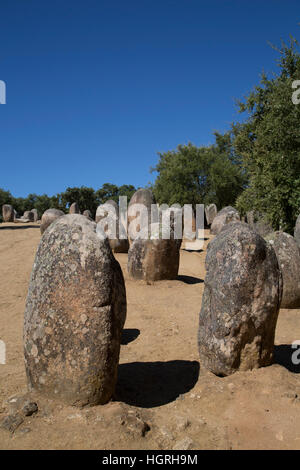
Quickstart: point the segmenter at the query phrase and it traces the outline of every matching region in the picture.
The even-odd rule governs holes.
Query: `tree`
[[[72,203],[77,202],[79,206],[81,212],[88,209],[94,214],[96,210],[97,204],[96,197],[94,189],[88,187],[82,186],[80,187],[68,187],[65,192],[61,193],[57,195],[58,199],[58,203],[57,207],[62,210],[67,211]]]
[[[119,187],[113,184],[108,183],[104,183],[100,189],[96,191],[96,199],[98,205],[102,204],[109,200],[113,200],[118,203],[120,196],[127,196],[127,200],[128,202],[136,190],[136,188],[132,185],[123,185]]]
[[[234,204],[237,197],[244,189],[246,180],[246,176],[237,157],[234,152],[231,139],[232,137],[230,133],[223,135],[216,132],[215,135],[216,140],[215,144],[207,147],[197,147],[190,143],[186,145],[179,145],[175,151],[169,151],[165,153],[159,153],[159,163],[150,171],[158,173],[157,177],[153,186],[154,195],[159,203],[166,203],[170,205],[178,202],[181,206],[184,204],[204,204],[215,203],[219,209],[228,205]]]
[[[244,123],[233,125],[235,151],[240,154],[249,176],[249,185],[237,200],[237,206],[243,212],[253,209],[265,215],[266,220],[277,230],[280,228],[288,232],[292,233],[300,208],[300,135],[299,131],[300,113],[300,105],[293,104],[292,99],[293,90],[292,85],[293,81],[300,78],[300,58],[296,39],[290,38],[289,46],[283,43],[278,51],[280,55],[278,63],[280,70],[279,74],[269,78],[263,73],[259,83],[243,102],[239,102],[239,110],[248,114],[248,117]]]

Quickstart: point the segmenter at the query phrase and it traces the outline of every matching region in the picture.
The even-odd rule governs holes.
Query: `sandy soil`
[[[128,279],[126,268],[127,255],[120,254],[116,256],[121,265],[126,280],[128,311],[121,349],[119,375],[114,401],[104,406],[80,409],[66,406],[35,396],[39,407],[38,413],[26,418],[13,434],[0,429],[0,449],[252,449],[300,449],[300,366],[293,366],[291,359],[292,350],[290,344],[300,338],[300,310],[281,310],[276,332],[276,360],[273,366],[249,372],[238,373],[226,378],[218,378],[200,366],[197,349],[197,327],[203,289],[205,250],[208,239],[202,252],[188,252],[181,249],[180,275],[177,281],[166,281],[149,284]],[[6,342],[7,352],[6,365],[0,365],[0,421],[7,414],[7,398],[26,392],[26,386],[22,347],[23,314],[29,278],[40,234],[37,224],[0,224],[0,339]]]

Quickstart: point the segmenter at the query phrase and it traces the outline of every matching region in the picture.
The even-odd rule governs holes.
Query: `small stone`
[[[148,423],[143,420],[139,415],[139,414],[133,411],[131,413],[129,410],[129,412],[121,417],[120,421],[122,426],[125,426],[126,431],[128,431],[128,432],[136,437],[145,437],[146,433],[150,431],[150,427]]]
[[[34,402],[28,402],[23,406],[22,411],[23,412],[25,416],[30,416],[38,411],[38,407],[36,403]]]
[[[22,424],[24,420],[20,413],[14,413],[16,414],[7,415],[2,421],[0,427],[5,430],[9,431],[10,433],[14,433],[17,428]]]
[[[183,431],[191,425],[191,423],[188,418],[184,417],[178,417],[176,421],[177,421],[177,428],[179,431]]]
[[[193,443],[192,439],[188,438],[190,437],[186,437],[176,443],[173,448],[173,450],[188,450],[192,449]]]

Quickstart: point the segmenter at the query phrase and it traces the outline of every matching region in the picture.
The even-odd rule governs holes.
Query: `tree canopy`
[[[244,189],[246,182],[246,176],[239,160],[234,153],[232,143],[232,137],[231,133],[222,134],[215,132],[215,145],[198,147],[189,142],[187,145],[179,145],[176,150],[170,151],[163,153],[159,153],[159,160],[156,166],[152,168],[152,172],[157,172],[157,177],[153,189],[156,199],[160,203],[166,203],[170,205],[177,203],[181,205],[186,204],[204,204],[215,203],[218,208],[233,204],[238,196]]]
[[[278,51],[280,55],[278,63],[279,67],[279,73],[270,78],[262,74],[260,82],[239,106],[240,113],[247,113],[248,117],[244,123],[233,125],[233,132],[235,136],[233,143],[235,150],[242,158],[243,164],[249,175],[249,185],[237,200],[237,207],[242,212],[253,209],[263,214],[276,230],[281,229],[292,233],[300,207],[300,106],[292,103],[293,81],[300,78],[300,58],[296,40],[291,37],[289,45],[283,43]]]

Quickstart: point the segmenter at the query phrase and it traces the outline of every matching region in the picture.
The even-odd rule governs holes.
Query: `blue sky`
[[[106,182],[143,186],[155,177],[149,173],[149,168],[157,163],[157,152],[173,149],[178,145],[190,141],[198,145],[213,143],[213,130],[226,131],[232,121],[238,118],[234,99],[243,97],[256,83],[262,70],[269,72],[276,69],[277,54],[267,43],[280,44],[280,38],[287,39],[290,33],[299,39],[300,0],[126,0],[51,0],[9,0],[0,2],[0,79],[7,83],[7,105],[0,105],[0,139],[1,173],[0,187],[10,190],[14,196],[25,196],[29,193],[46,193],[50,195],[63,191],[69,186],[90,186],[96,189]]]

